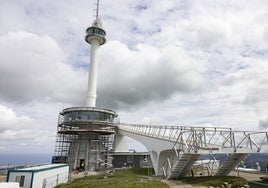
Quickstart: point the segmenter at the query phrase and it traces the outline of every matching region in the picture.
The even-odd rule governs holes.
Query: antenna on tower
[[[97,20],[99,19],[99,0],[96,0],[95,5],[94,3],[95,7],[94,9],[95,13],[95,17],[94,15],[96,21]]]
[[[94,7],[95,5],[94,10],[94,15],[95,13],[94,18],[93,26],[94,25],[95,26],[102,27],[102,24],[99,17],[99,0],[95,0]]]

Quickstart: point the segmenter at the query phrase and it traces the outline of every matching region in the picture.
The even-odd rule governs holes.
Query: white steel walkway
[[[250,153],[261,152],[268,140],[268,136],[267,132],[241,131],[234,131],[230,128],[214,127],[196,127],[174,126],[166,126],[126,124],[121,123],[117,125],[117,137],[120,141],[123,136],[127,136],[140,142],[147,148],[150,154],[156,175],[162,175],[168,178],[177,178],[186,176],[194,163],[199,158],[200,154],[228,154],[228,156],[219,168],[215,175],[228,175],[234,167],[238,165],[238,163]]]

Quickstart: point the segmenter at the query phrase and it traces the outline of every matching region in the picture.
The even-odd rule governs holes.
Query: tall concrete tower
[[[98,68],[99,46],[104,44],[106,41],[105,37],[106,33],[102,27],[102,24],[99,18],[99,0],[98,0],[96,6],[96,13],[95,20],[92,25],[92,26],[87,29],[86,32],[85,40],[91,45],[90,62],[89,71],[88,84],[87,99],[87,103],[86,103],[88,107],[94,107],[96,106],[97,90],[97,80]]]
[[[72,107],[64,109],[60,112],[58,120],[55,153],[52,160],[53,163],[65,163],[69,164],[71,170],[84,170],[91,171],[103,169],[108,166],[112,162],[109,159],[108,155],[114,151],[114,142],[115,124],[118,116],[116,112],[109,109],[96,107],[97,87],[98,59],[99,55],[98,54],[99,46],[105,43],[105,36],[106,34],[99,19],[99,0],[96,1],[96,14],[92,26],[87,29],[85,39],[91,46],[90,60],[86,106],[84,107]]]

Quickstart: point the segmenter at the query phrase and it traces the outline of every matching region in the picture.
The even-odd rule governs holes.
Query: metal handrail
[[[260,152],[264,144],[268,142],[268,133],[259,131],[234,131],[230,128],[222,127],[207,127],[175,126],[153,125],[131,124],[125,124],[121,123],[117,125],[120,129],[132,132],[136,134],[157,138],[168,140],[173,142],[177,145],[181,145],[181,148],[185,148],[190,151],[195,151],[217,147],[220,148],[233,148],[235,152],[239,148],[246,148]],[[251,146],[248,148],[248,144]]]

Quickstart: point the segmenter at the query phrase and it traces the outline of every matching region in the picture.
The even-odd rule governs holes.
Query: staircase
[[[229,156],[224,160],[222,164],[219,168],[220,169],[216,172],[215,176],[225,176],[229,174],[235,167],[235,166],[239,165],[237,164],[249,154],[245,153],[232,153],[234,154],[229,154]]]
[[[167,179],[175,179],[179,177],[185,177],[187,173],[188,173],[195,161],[197,161],[199,157],[199,154],[194,154],[184,153],[181,157],[177,158],[177,160],[169,175],[168,174]]]

